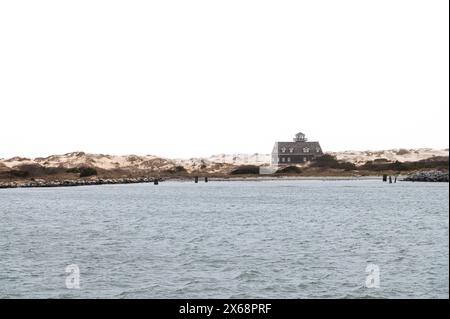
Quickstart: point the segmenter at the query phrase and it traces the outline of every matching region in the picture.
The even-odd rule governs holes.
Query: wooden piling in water
[[[154,185],[158,185],[159,184],[159,180],[158,179],[154,179]]]
[[[387,182],[387,174],[383,174],[382,180],[383,182]]]
[[[394,183],[398,182],[397,181],[397,176],[395,176]]]
[[[199,179],[198,175],[197,177],[196,175],[194,179],[195,183],[198,183]]]
[[[204,183],[208,183],[208,177],[205,177],[204,181],[206,182]]]
[[[392,184],[392,176],[389,176],[389,183]]]

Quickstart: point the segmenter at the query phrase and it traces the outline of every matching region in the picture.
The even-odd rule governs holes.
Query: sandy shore
[[[132,178],[104,179],[100,178],[96,179],[55,180],[51,181],[38,180],[34,181],[22,181],[0,182],[0,189],[13,188],[61,187],[87,186],[98,185],[138,184],[139,183],[154,183],[154,178],[141,177],[143,178]],[[381,176],[238,176],[234,177],[208,177],[208,182],[231,182],[268,181],[301,181],[307,180],[328,181],[351,180],[359,181],[366,180],[381,180]],[[160,178],[158,182],[181,182],[194,183],[194,177],[169,177],[167,178]],[[198,183],[205,183],[204,177],[200,176],[199,177]],[[401,181],[407,176],[397,176],[397,180]]]
[[[266,181],[289,180],[320,180],[324,181],[347,180],[381,180],[382,176],[281,176],[277,177],[269,176],[260,176],[258,177],[238,177],[216,178],[210,178],[209,181]]]

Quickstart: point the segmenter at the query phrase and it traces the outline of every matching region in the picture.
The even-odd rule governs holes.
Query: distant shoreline
[[[20,181],[4,182],[0,183],[0,189],[23,188],[45,188],[68,187],[104,185],[118,185],[133,184],[154,183],[156,179],[143,177],[141,178],[97,179],[60,180],[48,181]],[[208,177],[208,183],[217,182],[239,182],[262,181],[336,181],[353,180],[357,181],[370,180],[381,180],[381,176],[374,176],[277,176],[248,176],[226,177]],[[178,182],[195,183],[194,177],[170,177],[157,179],[158,183],[171,182]],[[205,176],[199,176],[198,183],[202,183],[205,184]],[[407,176],[397,176],[397,180],[400,181]]]
[[[5,181],[0,181],[0,189],[15,188],[38,188],[61,187],[89,186],[96,185],[115,185],[128,184],[151,183],[157,184],[170,181],[191,183],[224,182],[277,181],[362,181],[378,180],[382,181],[384,176],[386,182],[394,183],[398,181],[425,182],[448,182],[448,171],[444,172],[437,170],[428,170],[405,174],[389,172],[381,172],[377,174],[357,175],[345,174],[341,171],[341,175],[330,174],[316,175],[284,174],[277,175],[271,174],[250,175],[252,174],[230,175],[192,174],[187,175],[179,174],[156,176],[116,177],[95,176],[76,178],[67,178],[62,177],[51,179],[21,179]]]
[[[372,176],[278,176],[280,177],[274,176],[270,176],[248,177],[236,177],[214,178],[209,179],[212,181],[262,181],[285,180],[323,180],[327,181],[340,180],[381,180],[381,176],[377,176]]]
[[[150,155],[142,156],[131,155],[121,156],[75,152],[43,158],[30,159],[17,157],[0,161],[0,188],[59,187],[113,184],[152,183],[157,179],[162,182],[171,180],[180,181],[193,181],[197,175],[200,182],[204,182],[204,177],[208,177],[210,181],[247,181],[320,180],[324,181],[337,180],[381,180],[383,175],[393,176],[392,181],[401,179],[408,175],[423,171],[437,171],[448,172],[448,150],[418,149],[400,149],[375,152],[347,152],[326,154],[304,165],[291,165],[269,166],[270,158],[269,154],[262,155],[258,154],[244,154],[233,156],[221,155],[208,158],[194,158],[187,160],[174,160]],[[412,177],[416,181],[441,181],[441,177],[433,173]],[[263,158],[265,164],[258,163]]]

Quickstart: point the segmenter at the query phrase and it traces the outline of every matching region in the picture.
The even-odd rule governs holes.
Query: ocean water
[[[378,181],[297,181],[217,182],[210,183],[164,182],[157,186],[150,184],[92,186],[67,188],[0,189],[0,298],[449,298],[449,184],[403,182],[389,184]],[[79,268],[79,289],[67,289],[66,282],[68,276],[76,275],[65,271],[69,264]],[[366,272],[368,265],[374,269],[375,273]]]

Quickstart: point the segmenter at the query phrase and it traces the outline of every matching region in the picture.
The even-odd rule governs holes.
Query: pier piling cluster
[[[194,182],[197,183],[199,182],[199,176],[195,176],[194,178]],[[204,177],[204,182],[207,183],[208,183],[209,180],[208,177]]]
[[[383,174],[382,179],[383,182],[385,182],[389,181],[389,184],[396,183],[397,181],[397,176],[394,176],[394,180],[390,175],[388,176],[387,174]]]

